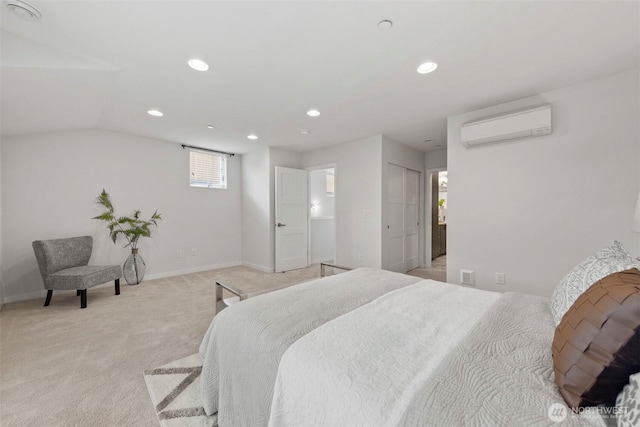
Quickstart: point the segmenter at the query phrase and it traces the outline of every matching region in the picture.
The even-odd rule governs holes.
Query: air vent
[[[460,284],[465,285],[471,286],[475,286],[475,274],[473,270],[467,270],[461,269],[460,272]]]
[[[4,2],[7,8],[13,13],[17,16],[23,19],[31,21],[36,21],[41,19],[42,15],[37,9],[30,5],[22,1],[18,0],[5,0]]]

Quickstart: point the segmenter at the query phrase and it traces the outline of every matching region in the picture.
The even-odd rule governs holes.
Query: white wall
[[[386,168],[387,163],[390,163],[408,168],[416,171],[423,172],[425,167],[425,153],[406,146],[385,136],[382,136],[382,165]]]
[[[425,153],[425,171],[430,170],[446,170],[447,166],[447,149],[432,151]]]
[[[382,264],[382,186],[383,162],[383,140],[385,161],[423,172],[425,163],[424,154],[382,136],[378,135],[369,138],[336,145],[310,152],[300,153],[275,147],[253,151],[243,156],[243,181],[244,185],[243,206],[243,264],[266,271],[273,271],[274,267],[275,218],[274,205],[275,183],[275,166],[312,169],[321,166],[336,165],[335,183],[336,187],[335,206],[335,262],[347,266],[368,266],[380,268]],[[268,157],[269,191],[265,190],[265,164]],[[248,199],[259,201],[260,206],[251,205],[251,209],[246,209]],[[265,199],[269,199],[270,209],[268,214],[264,211]],[[265,227],[269,229],[268,239],[262,238]],[[260,228],[255,224],[267,224]]]
[[[336,247],[335,262],[342,265],[357,267],[362,266],[381,267],[381,235],[380,231],[381,217],[381,149],[382,137],[378,135],[372,137],[341,144],[302,154],[302,167],[310,168],[332,164],[336,165],[335,188]]]
[[[310,254],[311,264],[317,264],[323,262],[334,262],[335,230],[335,219],[326,217],[322,218],[311,218],[310,225]]]
[[[242,263],[249,267],[268,272],[273,270],[273,265],[270,235],[272,228],[270,214],[271,197],[270,188],[270,176],[269,147],[265,147],[242,155],[242,179],[243,183],[242,200]]]
[[[477,288],[502,291],[513,291],[549,296],[559,280],[581,260],[618,238],[633,255],[640,254],[640,234],[630,232],[634,207],[640,186],[639,177],[640,142],[639,73],[634,71],[542,94],[538,96],[448,118],[448,240],[447,273],[449,281],[458,283],[460,269],[475,270]],[[541,103],[546,101],[552,105],[554,130],[551,136],[467,149],[460,142],[460,127],[463,122]],[[495,285],[495,272],[506,272],[506,286]]]
[[[94,201],[104,187],[110,194],[117,213],[128,215],[135,209],[141,209],[145,218],[157,209],[164,217],[150,239],[140,240],[140,250],[147,263],[147,279],[232,265],[241,264],[241,166],[239,156],[228,158],[228,190],[189,188],[189,153],[173,143],[98,130],[83,130],[3,138],[2,144],[2,273],[4,280],[4,295],[7,302],[25,298],[37,297],[44,292],[31,244],[32,240],[68,237],[87,234],[95,237],[91,264],[122,264],[128,253],[121,241],[115,246],[109,238],[105,224],[92,218],[103,211]],[[182,248],[184,256],[177,258],[176,251]],[[191,249],[196,249],[197,255],[191,257]]]

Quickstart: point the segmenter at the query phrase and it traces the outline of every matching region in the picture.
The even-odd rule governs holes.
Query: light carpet
[[[84,427],[89,426],[159,426],[142,373],[147,370],[195,353],[214,315],[215,281],[223,281],[250,292],[301,282],[320,276],[320,266],[310,268],[281,273],[265,273],[245,267],[233,267],[142,282],[139,286],[121,285],[121,295],[114,296],[113,285],[89,289],[88,294],[88,307],[82,310],[75,292],[54,292],[50,307],[43,307],[44,293],[42,298],[6,304],[0,312],[0,426]]]
[[[433,260],[431,267],[427,268],[417,268],[410,271],[407,274],[425,279],[430,279],[443,282],[446,282],[446,255],[443,255]]]
[[[201,356],[197,353],[151,370],[145,371],[144,378],[159,421],[162,427],[217,427],[217,415],[207,416],[201,403],[200,388],[200,377],[202,366]]]

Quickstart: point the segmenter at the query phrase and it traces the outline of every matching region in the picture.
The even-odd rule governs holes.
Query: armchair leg
[[[120,295],[120,279],[116,279],[115,282],[115,295]]]
[[[81,301],[81,309],[83,309],[87,307],[87,289],[83,289],[80,291]]]
[[[44,306],[48,306],[50,303],[52,296],[52,290],[48,290]]]

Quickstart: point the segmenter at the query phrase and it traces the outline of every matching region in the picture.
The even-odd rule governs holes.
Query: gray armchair
[[[122,275],[121,267],[116,265],[101,266],[87,265],[91,256],[93,239],[90,235],[63,239],[45,240],[37,240],[32,243],[37,262],[44,282],[44,286],[48,291],[44,306],[48,306],[51,300],[53,290],[76,290],[81,299],[81,308],[87,308],[87,289],[100,284],[115,280],[115,294],[120,295],[120,285],[119,280]]]

